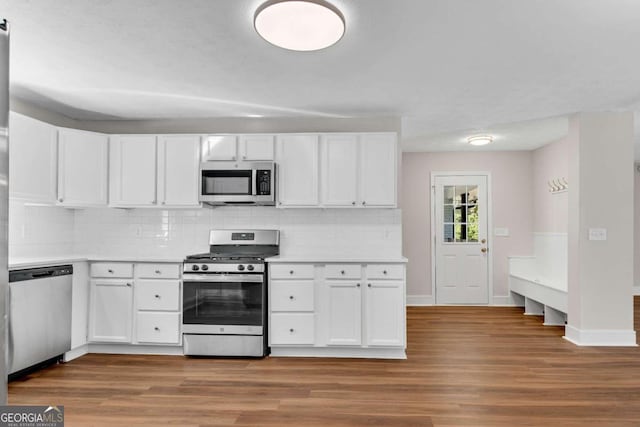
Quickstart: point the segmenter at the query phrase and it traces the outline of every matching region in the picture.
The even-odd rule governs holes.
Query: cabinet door
[[[326,206],[355,206],[357,201],[357,191],[358,171],[357,167],[358,159],[358,141],[356,135],[324,135],[321,140],[322,154],[322,170],[321,177],[322,199],[321,203]]]
[[[203,161],[209,161],[228,160],[230,161],[237,160],[237,135],[209,135],[204,138],[202,146],[202,157]]]
[[[108,135],[70,129],[60,129],[58,136],[58,203],[67,206],[107,206],[107,191]]]
[[[240,159],[247,161],[272,161],[274,158],[274,135],[241,135],[239,142]]]
[[[90,293],[88,262],[77,262],[73,264],[72,287],[71,340],[71,349],[74,349],[87,343]]]
[[[112,137],[110,147],[110,204],[116,206],[153,206],[157,203],[156,178],[156,137],[147,135],[131,135],[129,136],[118,136]]]
[[[133,294],[131,281],[96,280],[92,280],[91,285],[90,326],[89,340],[95,342],[121,342],[126,343],[131,342],[132,326],[132,319],[133,313],[132,308]]]
[[[199,152],[200,136],[187,135],[185,136],[165,136],[159,137],[158,148],[158,197],[160,205],[171,206],[199,206],[199,165],[200,161]]]
[[[278,169],[278,206],[284,207],[291,206],[315,206],[319,205],[318,180],[318,135],[279,135],[277,142],[277,151],[276,160]]]
[[[392,207],[396,205],[396,161],[397,147],[395,134],[363,134],[361,138],[360,153],[360,204],[363,206],[379,206]]]
[[[10,175],[9,186],[10,196],[30,201],[51,204],[55,204],[57,193],[57,128],[51,125],[16,113],[11,113],[9,126],[10,164],[9,171]]]
[[[402,281],[388,281],[381,280],[377,281],[368,281],[366,289],[365,301],[367,340],[366,344],[373,346],[403,346],[405,342],[404,327],[405,320],[404,287]]]
[[[326,315],[327,335],[327,345],[361,345],[361,283],[358,281],[326,281],[326,298],[327,308]]]

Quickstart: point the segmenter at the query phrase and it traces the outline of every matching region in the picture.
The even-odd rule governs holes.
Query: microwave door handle
[[[257,184],[258,186],[257,177],[257,171],[256,169],[252,169],[252,195],[255,196],[257,195]]]

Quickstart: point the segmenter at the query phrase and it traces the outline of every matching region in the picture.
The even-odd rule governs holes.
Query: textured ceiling
[[[257,115],[268,117],[320,116],[341,117],[401,116],[406,146],[419,150],[420,141],[442,149],[441,135],[451,133],[451,138],[468,129],[503,128],[501,124],[561,116],[580,111],[640,109],[640,58],[635,48],[640,41],[640,2],[633,0],[480,0],[332,0],[344,13],[348,29],[339,44],[319,52],[296,53],[274,47],[257,36],[252,25],[252,15],[262,0],[63,0],[0,0],[0,12],[11,22],[12,36],[11,88],[13,95],[78,119],[216,117],[243,117]],[[557,130],[548,120],[515,127],[532,130],[532,134],[511,141],[513,147],[552,128],[546,138]]]

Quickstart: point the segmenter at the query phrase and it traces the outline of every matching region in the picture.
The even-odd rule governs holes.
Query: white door
[[[318,179],[318,158],[318,135],[278,135],[276,159],[278,170],[278,206],[317,206],[319,202]]]
[[[367,338],[367,345],[388,346],[400,346],[404,344],[404,323],[405,319],[404,300],[404,289],[402,281],[376,280],[367,282],[365,301]]]
[[[159,137],[158,146],[158,198],[161,206],[199,206],[199,166],[200,162],[199,151],[200,138],[196,135],[166,136]]]
[[[361,135],[360,152],[360,198],[359,202],[361,206],[380,206],[391,207],[396,205],[396,154],[397,150],[396,135],[389,133],[387,134],[365,134]]]
[[[488,253],[487,176],[475,175],[473,176],[434,176],[434,199],[432,203],[435,211],[434,236],[436,264],[435,268],[436,304],[488,304]]]
[[[204,138],[202,146],[202,161],[210,161],[229,160],[233,161],[237,160],[237,136],[233,135],[209,135]]]
[[[354,281],[326,281],[327,300],[327,313],[326,320],[328,323],[328,334],[327,345],[361,345],[361,283]]]
[[[60,129],[58,137],[59,146],[58,153],[58,203],[67,206],[107,206],[107,194],[108,136],[104,134],[68,129]]]
[[[110,204],[117,206],[154,206],[157,202],[157,170],[156,136],[151,135],[130,135],[112,137],[110,145],[110,186],[109,190],[110,196]]]
[[[240,136],[239,147],[241,160],[248,161],[272,161],[274,158],[274,135],[264,135],[257,134],[253,135],[244,135]]]
[[[357,136],[352,134],[346,135],[330,135],[322,136],[321,144],[322,150],[322,173],[321,177],[322,197],[322,204],[326,206],[356,206],[357,201],[358,161],[358,141]]]
[[[133,305],[133,299],[132,282],[129,280],[125,281],[115,280],[93,280],[91,284],[90,327],[89,340],[93,342],[131,342],[132,329]]]

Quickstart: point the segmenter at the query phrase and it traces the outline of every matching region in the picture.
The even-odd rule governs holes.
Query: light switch
[[[603,228],[589,228],[588,233],[588,237],[590,241],[606,241],[607,239],[607,230]]]
[[[494,236],[501,237],[508,237],[509,235],[509,229],[507,228],[494,228]]]

